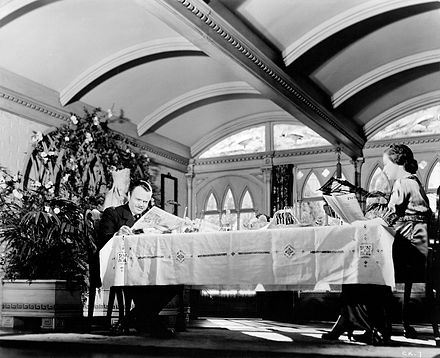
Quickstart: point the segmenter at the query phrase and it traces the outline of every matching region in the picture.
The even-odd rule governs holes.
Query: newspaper
[[[154,206],[149,210],[140,218],[139,218],[131,228],[133,232],[143,232],[145,233],[154,231],[165,232],[170,232],[177,229],[181,228],[185,223],[184,219],[169,213],[155,206]]]
[[[345,194],[340,194],[322,195],[328,204],[335,212],[341,220],[347,223],[351,223],[358,220],[367,220],[363,213],[355,194],[353,193],[349,193]]]

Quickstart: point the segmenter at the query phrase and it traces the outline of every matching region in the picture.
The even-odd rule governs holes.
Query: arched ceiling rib
[[[199,49],[187,40],[181,37],[177,38],[171,38],[154,40],[144,43],[137,44],[113,54],[98,62],[82,73],[61,91],[60,98],[61,104],[65,105],[71,101],[76,95],[102,76],[120,66],[139,59],[171,52],[180,53],[181,55],[192,54],[195,52],[202,53]]]
[[[334,109],[345,101],[362,90],[386,78],[407,70],[433,63],[440,63],[440,49],[438,49],[404,57],[395,61],[389,62],[382,66],[380,66],[371,71],[366,73],[344,86],[331,96]]]
[[[385,2],[380,0],[372,0],[343,12],[329,19],[294,41],[283,52],[284,65],[289,66],[298,58],[323,40],[333,35],[339,31],[376,15],[403,7],[428,2],[425,0],[390,0]]]
[[[261,95],[258,91],[244,82],[231,82],[227,83],[223,83],[206,86],[184,94],[164,104],[148,115],[138,124],[138,133],[140,136],[169,116],[173,113],[178,111],[188,106],[193,105],[198,102],[205,101],[216,97],[240,95]]]
[[[425,0],[276,0],[74,0],[0,0],[0,86],[25,98],[38,99],[41,109],[46,104],[69,108],[84,102],[92,106],[110,108],[113,104],[132,120],[128,133],[140,140],[163,138],[190,157],[216,142],[230,131],[242,129],[263,122],[266,114],[279,113],[279,118],[296,119],[354,158],[360,156],[367,139],[401,116],[440,102],[440,2]],[[5,97],[0,97],[0,109],[11,110]],[[36,84],[51,91],[36,91]],[[51,92],[56,100],[44,97]],[[3,73],[14,74],[4,78]]]
[[[12,1],[8,0],[4,0],[0,2],[0,26],[4,20],[11,16],[20,11],[23,11],[27,6],[38,2],[38,0],[16,0]]]

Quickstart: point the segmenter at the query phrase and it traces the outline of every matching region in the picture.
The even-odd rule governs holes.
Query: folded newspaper
[[[328,204],[335,212],[341,220],[347,223],[351,223],[358,220],[367,220],[367,218],[365,217],[357,199],[356,195],[353,193],[341,194],[336,193],[329,195],[322,195]]]
[[[149,210],[140,218],[139,218],[131,228],[133,232],[171,232],[180,228],[185,224],[185,219],[179,217],[169,213],[155,206],[154,206]]]

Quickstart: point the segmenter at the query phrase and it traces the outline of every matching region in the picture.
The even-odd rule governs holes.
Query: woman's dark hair
[[[413,153],[409,147],[405,145],[401,144],[392,144],[385,152],[388,156],[392,162],[398,165],[403,166],[406,171],[412,174],[416,173],[418,169],[418,164],[414,157]]]
[[[152,191],[152,187],[150,183],[146,180],[140,179],[138,180],[136,180],[131,183],[129,189],[129,193],[133,193],[131,192],[137,187],[141,187],[148,192],[150,192]]]

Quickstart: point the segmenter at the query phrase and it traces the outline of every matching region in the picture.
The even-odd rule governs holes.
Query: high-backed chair
[[[89,289],[88,312],[89,325],[93,320],[96,295],[96,290],[102,286],[100,275],[100,267],[99,250],[96,246],[91,248],[88,254],[89,274]],[[108,302],[107,317],[110,323],[115,297],[117,298],[119,311],[119,317],[124,317],[124,300],[122,290],[116,287],[111,287],[110,289]],[[93,211],[87,210],[85,217],[86,223],[86,229],[93,238],[95,243],[99,242],[98,238],[99,232],[100,213],[97,211]]]
[[[440,336],[438,324],[440,317],[440,187],[438,187],[436,195],[436,209],[433,215],[430,227],[427,270],[426,295],[430,309],[430,315],[433,332],[437,347],[440,346]]]

